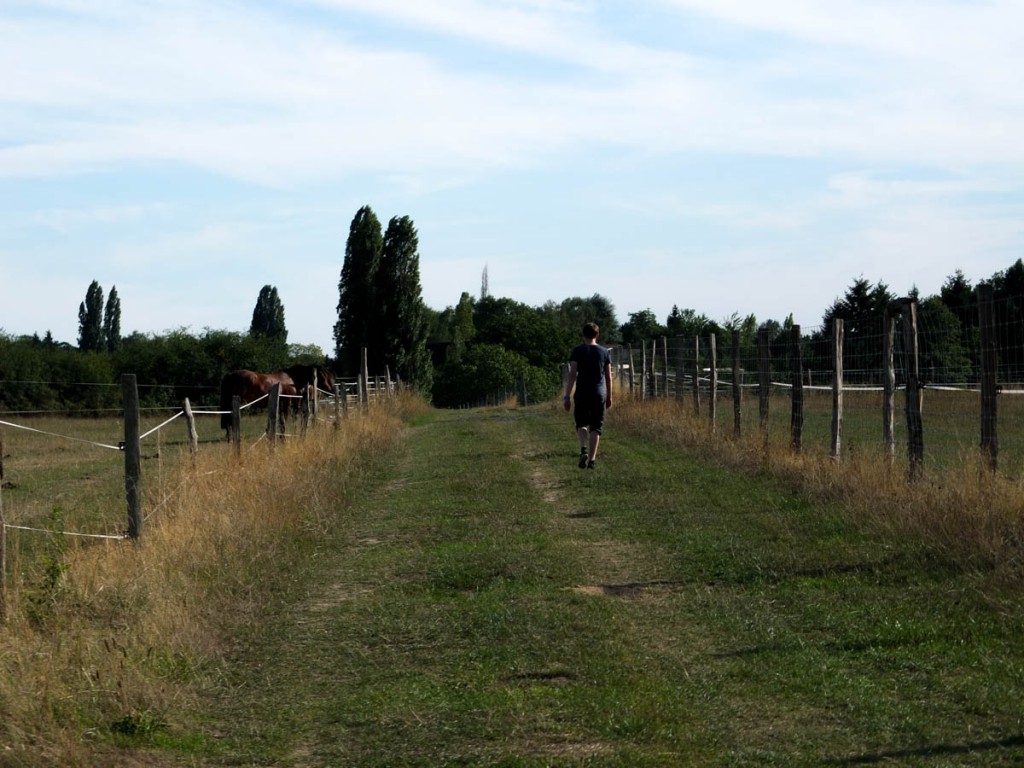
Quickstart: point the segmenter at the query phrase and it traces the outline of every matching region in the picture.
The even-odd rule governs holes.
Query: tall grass
[[[640,400],[626,396],[619,399],[614,412],[614,429],[625,429],[667,445],[700,450],[728,465],[751,472],[770,473],[814,499],[841,502],[861,523],[892,537],[914,537],[938,557],[959,567],[985,574],[996,582],[1012,585],[1024,584],[1024,513],[1021,481],[993,474],[982,467],[977,450],[961,451],[957,461],[946,459],[941,466],[927,468],[922,479],[910,482],[905,460],[890,464],[880,449],[849,451],[838,461],[819,448],[795,452],[790,445],[790,434],[774,423],[767,436],[746,424],[741,438],[734,437],[731,408],[726,415],[721,405],[714,431],[706,412],[696,415],[691,402],[668,399]]]
[[[171,721],[185,713],[196,696],[214,694],[223,683],[221,662],[244,635],[246,626],[258,624],[288,585],[288,569],[314,546],[316,537],[334,523],[339,505],[345,506],[348,490],[393,447],[405,419],[426,407],[411,393],[364,413],[355,412],[336,429],[321,425],[301,439],[251,445],[237,458],[225,443],[204,446],[194,460],[181,460],[168,485],[177,488],[146,522],[140,542],[81,543],[55,536],[28,557],[16,550],[9,567],[8,620],[0,631],[0,765],[96,765],[97,753],[123,742],[142,745],[169,738]]]

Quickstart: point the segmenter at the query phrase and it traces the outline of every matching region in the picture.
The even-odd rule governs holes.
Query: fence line
[[[961,344],[959,321],[941,322],[942,314],[926,301],[922,308],[913,297],[891,301],[881,318],[862,318],[856,323],[837,318],[833,326],[802,335],[797,324],[771,337],[768,331],[759,332],[758,339],[742,341],[740,333],[732,331],[732,349],[722,355],[732,366],[718,367],[714,334],[658,339],[651,344],[643,341],[639,360],[629,345],[611,350],[620,389],[642,399],[655,396],[683,398],[691,387],[695,412],[707,409],[715,431],[715,401],[731,388],[738,434],[743,389],[759,389],[762,430],[767,427],[767,394],[773,387],[792,392],[791,445],[797,451],[804,437],[804,392],[832,394],[832,440],[834,455],[838,459],[842,432],[852,426],[859,446],[869,437],[867,420],[859,416],[852,425],[843,424],[842,410],[864,414],[865,399],[844,403],[842,394],[883,393],[881,437],[891,461],[895,454],[892,427],[895,412],[893,395],[902,389],[904,402],[900,424],[907,434],[906,452],[911,461],[911,479],[919,477],[923,465],[925,428],[933,426],[940,461],[957,461],[953,454],[979,442],[989,468],[995,472],[1000,445],[997,435],[997,395],[1004,395],[1005,412],[999,415],[1011,428],[1003,438],[1013,448],[1009,455],[1015,472],[1024,473],[1024,410],[1015,396],[1024,394],[1024,317],[997,325],[992,318],[1007,317],[1008,309],[985,311],[986,295],[979,291],[980,338],[967,332]],[[815,417],[808,421],[811,431],[824,429],[822,400],[808,403]],[[941,405],[923,421],[921,415],[925,392],[935,393],[930,401]],[[700,391],[713,393],[707,403],[701,403]],[[842,446],[848,454],[854,443]],[[957,399],[960,392],[972,399]],[[747,384],[747,376],[758,383]],[[726,382],[717,378],[725,372]]]

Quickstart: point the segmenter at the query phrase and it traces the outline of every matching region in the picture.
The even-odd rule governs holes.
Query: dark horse
[[[231,436],[231,410],[233,397],[237,395],[243,405],[256,402],[268,395],[274,384],[280,384],[280,395],[291,399],[300,397],[312,387],[316,387],[333,390],[334,380],[333,374],[322,366],[308,365],[296,365],[271,373],[260,373],[244,369],[236,370],[227,374],[222,381],[220,399],[221,425],[226,431],[229,440]],[[278,407],[279,420],[282,430],[288,407],[287,400]]]

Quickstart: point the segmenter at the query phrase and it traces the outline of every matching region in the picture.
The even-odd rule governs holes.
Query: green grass
[[[545,406],[521,410],[491,409],[432,414],[415,422],[402,453],[367,476],[356,503],[340,510],[329,537],[302,545],[299,569],[283,571],[279,610],[264,623],[241,631],[228,669],[230,695],[212,701],[180,737],[195,764],[413,766],[624,766],[1017,765],[1024,761],[1024,655],[1020,598],[988,583],[985,574],[957,569],[914,541],[886,541],[856,528],[839,507],[814,505],[772,480],[738,474],[618,431],[612,414],[596,472],[579,471],[569,416]]]

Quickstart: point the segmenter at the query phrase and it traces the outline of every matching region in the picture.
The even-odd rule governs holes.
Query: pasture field
[[[124,454],[116,449],[125,436],[122,418],[70,417],[62,416],[0,417],[20,427],[0,426],[3,438],[4,482],[3,496],[5,520],[10,525],[107,535],[121,535],[128,529],[124,482]],[[181,417],[160,428],[175,412],[161,409],[141,411],[140,433],[156,431],[142,441],[144,514],[154,515],[176,489],[181,462],[189,456],[185,421]],[[12,529],[9,535],[11,548],[29,569],[39,558],[37,553],[50,547],[46,536]],[[228,449],[218,416],[198,414],[196,420],[200,452]],[[241,422],[244,443],[256,443],[266,427],[266,412],[245,412]]]
[[[420,766],[856,766],[1009,766],[1024,763],[1024,650],[1019,571],[870,516],[879,498],[855,498],[864,485],[890,490],[908,485],[898,476],[875,477],[856,455],[847,462],[856,481],[845,485],[831,461],[788,463],[775,445],[767,462],[750,444],[715,438],[671,402],[623,402],[613,410],[596,471],[579,471],[571,419],[555,405],[442,412],[414,408],[354,418],[338,431],[320,430],[271,451],[251,450],[237,463],[222,445],[201,445],[196,467],[185,461],[166,487],[192,477],[188,502],[158,513],[142,547],[82,546],[68,557],[65,582],[44,619],[4,627],[0,730],[9,746],[0,765],[115,765]],[[939,518],[981,498],[929,481],[929,507]],[[22,703],[41,679],[49,692]],[[155,577],[123,584],[125,575]]]
[[[958,469],[964,462],[976,459],[980,442],[980,395],[976,393],[925,389],[922,410],[926,471]],[[856,455],[879,457],[883,454],[882,392],[847,390],[844,394],[844,416],[842,438],[842,454],[846,458]],[[998,401],[1000,473],[1015,479],[1024,478],[1024,395],[1002,395]],[[803,447],[809,454],[828,455],[831,443],[832,395],[829,391],[804,389]],[[791,395],[788,389],[772,388],[769,413],[771,434],[779,445],[788,445],[790,433]],[[757,435],[759,425],[757,389],[743,389],[742,430],[747,435]],[[896,394],[894,423],[898,461],[906,462],[905,402],[901,393]],[[731,392],[720,391],[717,408],[717,428],[720,435],[731,435],[733,428],[733,405]],[[706,394],[702,392],[701,412],[706,418],[708,410]]]

